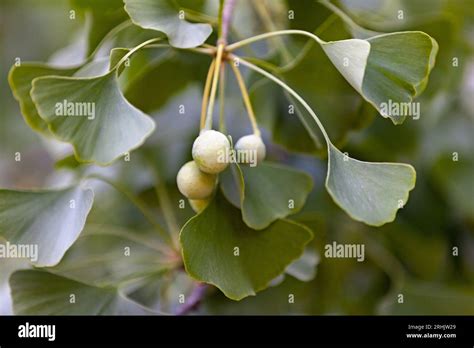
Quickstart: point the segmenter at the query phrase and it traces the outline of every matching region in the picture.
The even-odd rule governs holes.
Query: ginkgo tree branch
[[[230,26],[231,26],[232,15],[234,8],[236,4],[236,0],[224,0],[224,6],[223,4],[220,32],[220,34],[219,41],[225,44],[227,43],[227,38]]]

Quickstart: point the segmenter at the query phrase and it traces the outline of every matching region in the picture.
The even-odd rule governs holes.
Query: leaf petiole
[[[158,45],[154,43],[164,40],[161,36],[160,38],[155,38],[147,40],[136,46],[132,49],[126,54],[120,60],[111,70],[117,69],[132,55],[141,49],[145,47],[168,47],[173,48],[173,46],[167,45]],[[215,49],[212,45],[211,47],[207,47],[185,48],[177,48],[177,49],[189,51],[209,55],[214,55]]]
[[[276,77],[272,74],[261,68],[233,54],[231,54],[232,59],[236,59],[243,65],[250,69],[255,71],[266,77],[279,85],[283,88],[300,102],[313,118],[318,126],[326,141],[327,145],[331,143],[330,139],[324,127],[315,113],[303,98],[295,91],[285,83]]]
[[[252,126],[253,131],[255,135],[260,136],[260,132],[253,108],[251,104],[247,88],[246,89],[245,83],[243,79],[239,69],[233,62],[229,62],[229,66],[230,65],[234,73],[238,83],[243,99],[244,103],[246,107],[248,116]]]
[[[133,54],[142,48],[149,45],[159,41],[161,41],[164,39],[160,37],[161,38],[155,38],[147,40],[136,46],[132,49],[120,59],[120,61],[110,70],[114,70],[117,69]]]
[[[204,89],[201,107],[200,127],[201,131],[204,128],[206,119],[206,113],[209,100],[209,97],[212,80],[214,75],[215,63],[215,59],[213,59],[209,67]]]
[[[321,45],[325,44],[326,42],[315,35],[307,31],[301,30],[291,29],[293,30],[283,30],[270,32],[254,36],[234,43],[227,46],[226,49],[227,52],[231,52],[237,49],[250,44],[266,39],[278,36],[285,35],[301,35],[306,36],[311,38],[317,42]]]
[[[220,69],[225,45],[221,42],[218,46],[215,60],[214,73],[210,94],[209,103],[207,109],[207,113],[205,122],[204,129],[212,129],[212,118],[217,89],[217,85],[219,80]]]
[[[221,80],[219,84],[219,131],[222,133],[226,133],[225,116],[225,94],[226,78],[226,74],[225,65],[221,65]]]
[[[200,47],[192,48],[180,48],[171,46],[168,44],[151,44],[145,47],[146,48],[169,48],[178,50],[183,51],[188,51],[201,54],[213,56],[216,52],[216,48],[213,46]]]

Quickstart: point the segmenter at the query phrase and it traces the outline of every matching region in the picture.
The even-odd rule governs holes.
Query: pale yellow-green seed
[[[198,136],[194,142],[192,150],[192,155],[194,160],[199,167],[200,170],[206,173],[213,174],[219,173],[226,169],[229,164],[228,156],[230,153],[230,143],[228,139],[224,134],[214,130],[205,130]]]
[[[261,137],[254,134],[241,137],[237,142],[235,146],[236,152],[237,150],[238,158],[244,158],[240,163],[255,165],[261,162],[265,159],[266,153],[266,148],[264,143]]]
[[[217,179],[215,175],[202,172],[194,161],[190,161],[183,165],[179,171],[177,175],[177,183],[179,191],[185,196],[190,199],[204,199],[210,196],[213,192],[216,185],[216,181]]]

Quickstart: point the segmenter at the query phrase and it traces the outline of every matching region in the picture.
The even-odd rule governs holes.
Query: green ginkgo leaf
[[[398,117],[394,117],[383,111],[382,105],[391,101],[403,103],[410,102],[423,91],[427,83],[429,75],[434,65],[436,55],[438,51],[438,43],[428,35],[422,32],[402,32],[381,35],[368,39],[371,49],[368,59],[363,85],[363,92],[366,97],[381,113],[385,117],[390,117],[395,124],[403,122],[403,116]]]
[[[467,315],[471,316],[474,312],[474,292],[472,287],[449,285],[445,283],[426,282],[413,279],[408,279],[399,291],[403,294],[404,301],[401,303],[397,300],[398,296],[392,293],[391,296],[386,298],[379,308],[380,313],[384,315]]]
[[[303,207],[307,197],[311,191],[313,186],[312,178],[307,174],[291,167],[269,162],[263,162],[255,166],[233,164],[230,168],[220,175],[221,188],[224,195],[233,205],[241,209],[243,221],[251,228],[259,230],[267,227],[273,222],[278,219],[284,218],[299,211]]]
[[[13,66],[9,73],[8,80],[13,93],[13,94],[20,104],[21,112],[27,124],[33,129],[45,134],[50,134],[47,123],[40,117],[32,99],[31,100],[30,91],[32,87],[32,82],[35,78],[49,75],[64,76],[72,76],[75,72],[79,70],[79,67],[73,68],[63,68],[55,67],[40,63],[23,63],[18,66]]]
[[[394,124],[401,124],[407,116],[420,116],[408,111],[402,112],[401,108],[409,107],[405,103],[411,103],[414,98],[422,92],[427,83],[429,75],[433,67],[438,49],[436,41],[428,35],[422,32],[412,31],[414,32],[399,32],[379,35],[366,40],[354,39],[327,42],[322,44],[324,51],[339,71],[353,87],[369,102],[376,108],[383,117],[389,117]],[[399,109],[396,113],[391,106],[396,104]]]
[[[40,116],[48,123],[50,130],[58,139],[71,143],[74,148],[77,159],[82,162],[93,162],[103,165],[107,165],[119,157],[140,146],[155,128],[154,121],[149,117],[129,103],[124,97],[118,85],[116,71],[112,70],[105,75],[89,78],[45,77],[34,79],[31,94],[32,98],[36,105]]]
[[[304,226],[288,220],[278,220],[263,230],[254,230],[248,227],[242,220],[240,211],[229,203],[221,194],[217,193],[212,202],[203,212],[190,219],[181,230],[180,238],[185,266],[188,273],[197,280],[215,285],[228,297],[235,300],[239,300],[266,288],[272,280],[284,272],[287,266],[302,255],[306,244],[312,239],[312,232]]]
[[[435,162],[433,169],[433,173],[434,181],[438,184],[440,192],[445,195],[446,198],[450,205],[457,214],[473,219],[474,219],[474,187],[473,182],[474,164],[474,160],[470,159],[466,156],[459,161],[454,161],[452,155],[446,154]],[[473,129],[471,126],[467,129]]]
[[[93,200],[93,191],[89,189],[83,189],[79,187],[72,187],[67,189],[42,191],[22,191],[0,190],[0,233],[8,242],[17,245],[37,246],[37,255],[30,255],[32,263],[38,266],[52,266],[58,263],[65,253],[76,240],[83,229],[87,216],[92,206]]]
[[[169,40],[170,45],[180,48],[189,48],[199,46],[205,42],[212,32],[212,28],[209,24],[197,23],[191,23],[182,18],[179,9],[175,7],[173,1],[167,0],[124,0],[126,10],[135,24],[143,28],[156,30],[165,33]]]
[[[383,163],[365,162],[353,159],[339,151],[334,145],[329,144],[328,148],[329,154],[328,171],[326,179],[326,188],[336,203],[354,219],[370,225],[379,226],[394,220],[398,209],[402,208],[408,200],[409,191],[415,187],[416,173],[412,166],[399,163]]]
[[[383,33],[367,29],[361,26],[354,22],[350,16],[349,16],[343,11],[329,1],[327,0],[319,0],[319,4],[320,3],[330,10],[342,20],[354,38],[360,39],[364,39],[378,35]]]
[[[145,308],[123,296],[117,289],[108,287],[102,288],[92,286],[43,271],[35,270],[16,271],[10,278],[10,285],[12,292],[14,313],[18,315],[138,315],[155,314]],[[75,301],[70,301],[73,293]]]
[[[108,69],[109,63],[109,57],[102,57],[94,60],[91,60],[86,63],[70,77],[79,78],[86,78],[100,76],[105,74],[110,70]],[[51,76],[55,76],[54,74]]]
[[[365,40],[357,39],[349,39],[347,40],[334,41],[323,44],[322,47],[327,56],[338,70],[355,89],[361,93],[362,86],[368,57],[372,46]]]
[[[290,64],[281,68],[277,71],[279,77],[305,99],[312,107],[316,108],[318,116],[331,137],[334,144],[339,145],[345,142],[349,132],[364,127],[365,119],[371,114],[363,115],[364,102],[359,92],[349,85],[346,80],[328,57],[323,48],[331,47],[331,42],[339,42],[340,38],[350,37],[341,20],[334,20],[325,25],[318,31],[318,35],[328,40],[334,40],[322,47],[316,42],[311,40],[307,43],[300,57]],[[325,152],[323,147],[324,143],[319,130],[311,127],[314,122],[311,116],[302,108],[295,107],[295,115],[288,114],[288,105],[283,116],[284,118],[294,118],[293,122],[301,121],[301,127],[306,128],[308,135],[301,136],[301,132],[295,134],[285,135],[293,142],[300,142],[315,141],[314,150],[321,148],[321,152]],[[279,133],[286,133],[289,126],[288,121],[281,122]],[[266,103],[271,102],[274,94],[266,98]],[[344,66],[345,61],[341,59],[340,65]],[[289,150],[294,151],[295,146],[291,146]],[[296,131],[296,127],[291,127],[291,131]],[[291,104],[296,105],[290,98]],[[366,43],[360,47],[367,47]],[[352,56],[358,52],[351,52]],[[265,103],[260,99],[258,103]]]
[[[290,167],[273,163],[263,162],[254,167],[244,165],[240,166],[244,180],[244,193],[241,199],[242,216],[245,223],[250,227],[254,229],[262,229],[267,227],[276,220],[297,212],[303,207],[307,197],[312,190],[313,184],[311,177],[302,171],[296,170]]]
[[[244,180],[241,168],[238,164],[234,163],[229,165],[228,169],[220,173],[219,178],[220,187],[225,198],[232,204],[236,207],[242,209],[241,200],[244,194]]]
[[[341,153],[332,143],[322,123],[306,101],[294,90],[283,82],[266,71],[247,61],[242,60],[243,64],[271,79],[284,88],[296,99],[301,103],[312,117],[314,122],[308,123],[312,131],[321,131],[326,141],[328,153],[328,170],[326,180],[326,188],[336,203],[354,219],[371,225],[378,226],[394,220],[397,211],[407,203],[409,191],[415,186],[416,173],[413,167],[409,165],[396,163],[374,163],[355,160]],[[354,83],[360,80],[360,75],[354,75]],[[324,41],[321,45],[327,45]],[[337,50],[342,52],[338,46]],[[345,66],[343,62],[341,66]]]

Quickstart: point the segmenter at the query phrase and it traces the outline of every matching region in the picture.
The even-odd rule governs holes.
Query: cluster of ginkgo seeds
[[[177,175],[177,185],[180,192],[187,198],[194,211],[200,212],[208,205],[218,184],[218,174],[224,171],[229,165],[231,158],[236,158],[230,154],[241,153],[247,154],[239,163],[256,165],[264,160],[266,153],[265,145],[261,137],[245,83],[237,67],[231,63],[230,64],[235,74],[247,111],[254,133],[239,138],[233,150],[230,139],[221,132],[212,129],[212,113],[220,71],[222,67],[221,63],[226,60],[223,55],[224,48],[221,43],[210,66],[203,95],[201,115],[201,130],[199,135],[193,143],[192,152],[193,160],[183,165]],[[221,87],[225,86],[221,80]]]
[[[177,184],[180,192],[189,199],[189,202],[194,211],[199,212],[203,210],[208,204],[213,194],[218,182],[218,174],[225,170],[229,164],[226,154],[231,153],[231,144],[227,136],[220,132],[213,130],[203,130],[195,140],[192,149],[192,154],[193,160],[188,162],[182,166],[177,175]],[[264,160],[266,153],[265,145],[259,135],[251,134],[243,137],[238,140],[235,146],[235,151],[244,151],[256,153],[256,161],[259,163]]]

